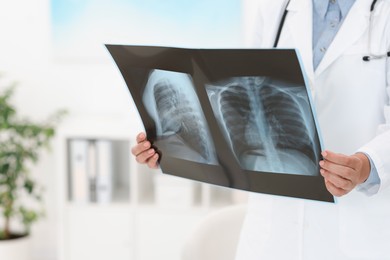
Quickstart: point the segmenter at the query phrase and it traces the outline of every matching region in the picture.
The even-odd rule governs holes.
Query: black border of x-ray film
[[[250,171],[241,168],[229,146],[222,134],[210,104],[205,87],[205,83],[220,79],[227,75],[231,77],[246,75],[274,77],[289,82],[306,86],[305,81],[296,51],[292,49],[197,49],[145,46],[105,45],[116,63],[128,87],[143,122],[148,137],[160,154],[160,166],[164,173],[222,186],[255,192],[314,200],[329,202],[334,202],[334,198],[327,190],[322,176],[318,173],[314,176],[310,176],[291,174]],[[180,159],[165,155],[158,150],[158,140],[156,140],[156,127],[154,121],[150,116],[142,101],[142,97],[149,73],[156,69],[185,73],[191,76],[216,149],[219,165],[206,164]],[[319,144],[322,146],[318,131],[318,126],[311,106]]]

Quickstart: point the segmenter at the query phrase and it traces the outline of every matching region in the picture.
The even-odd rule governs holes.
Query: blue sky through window
[[[52,37],[54,45],[54,51],[66,56],[92,57],[101,55],[103,43],[118,44],[132,44],[155,45],[186,47],[203,47],[218,48],[237,47],[241,42],[241,0],[167,0],[163,1],[153,0],[51,0]]]

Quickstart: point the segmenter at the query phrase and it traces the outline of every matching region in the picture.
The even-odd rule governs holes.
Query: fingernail
[[[320,169],[321,176],[322,175],[326,172],[322,169]]]
[[[325,151],[324,151],[321,153],[323,157],[326,157],[327,156],[327,152]]]
[[[153,149],[149,149],[151,150],[148,150],[148,154],[150,154],[150,155],[154,153],[155,151]]]
[[[144,145],[145,148],[147,148],[151,145],[150,144],[149,142],[145,142]]]
[[[145,138],[145,134],[143,133],[142,132],[139,136],[140,139],[144,139]]]
[[[324,161],[320,161],[319,164],[321,166],[325,165],[324,164]]]

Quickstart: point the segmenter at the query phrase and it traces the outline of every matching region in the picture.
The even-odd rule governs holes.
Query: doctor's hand
[[[147,164],[148,168],[156,169],[160,166],[158,166],[158,161],[159,155],[156,151],[152,146],[150,142],[146,138],[146,134],[144,133],[139,133],[136,138],[137,143],[131,150],[132,154],[136,157],[136,161],[139,163],[143,164]]]
[[[322,155],[324,159],[319,163],[321,168],[320,173],[324,178],[326,187],[331,194],[338,197],[344,195],[348,193],[352,190],[358,185],[366,181],[369,176],[370,170],[370,164],[369,160],[366,155],[362,153],[358,153],[349,156],[347,155],[334,153],[330,151],[323,151]]]

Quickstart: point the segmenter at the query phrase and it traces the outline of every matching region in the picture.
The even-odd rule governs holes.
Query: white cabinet
[[[134,143],[133,139],[137,133],[131,130],[136,128],[124,120],[108,118],[80,119],[67,122],[58,130],[57,143],[60,152],[58,175],[59,248],[58,260],[83,260],[87,259],[102,260],[110,259],[121,260],[142,260],[161,259],[180,260],[181,246],[194,228],[206,215],[215,209],[245,200],[246,193],[163,174],[158,170],[151,170],[145,166],[137,164],[131,154],[131,148]],[[75,176],[72,149],[72,142],[81,140],[85,143],[93,144],[87,148],[86,171],[80,182],[76,181],[79,175]],[[99,151],[98,142],[102,141],[110,147],[110,166],[101,162],[104,152]],[[109,193],[104,189],[104,200],[99,200],[99,179],[102,175],[106,181],[109,174]],[[74,186],[79,184],[85,185],[82,190],[87,190],[88,194],[78,198]],[[75,157],[82,161],[83,157]]]
[[[137,247],[136,259],[148,260],[163,259],[180,259],[180,250],[185,239],[204,215],[206,213],[199,210],[157,210],[153,208],[143,209],[138,212],[136,219],[137,239],[136,243]]]
[[[126,206],[90,206],[68,206],[66,214],[66,251],[66,259],[72,260],[85,259],[103,260],[106,259],[132,259],[132,255],[134,242],[134,232],[132,224],[133,214],[132,210]]]

